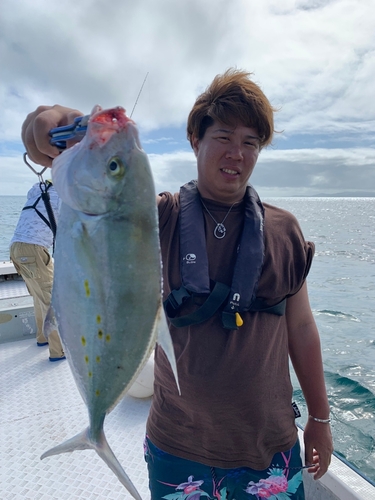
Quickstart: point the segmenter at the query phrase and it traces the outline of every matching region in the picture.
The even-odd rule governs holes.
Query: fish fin
[[[178,378],[176,361],[174,351],[174,349],[167,322],[165,315],[164,309],[161,304],[158,312],[156,326],[157,337],[157,341],[159,345],[163,350],[166,355],[169,362],[171,366],[175,379],[179,394],[181,396],[181,392]]]
[[[87,429],[68,440],[55,447],[52,448],[41,455],[41,460],[47,457],[60,454],[61,453],[71,452],[75,450],[81,450],[94,448],[90,441],[88,435],[89,429]]]
[[[44,322],[43,328],[43,332],[46,338],[48,339],[49,335],[54,331],[58,331],[58,326],[55,314],[52,306],[50,306],[47,312]]]
[[[90,437],[90,428],[88,428],[70,439],[57,446],[52,448],[41,455],[41,459],[62,453],[71,452],[75,450],[94,449],[100,457],[114,473],[119,480],[136,500],[142,500],[137,490],[117,459],[107,441],[103,430],[101,430],[97,439],[95,440]]]
[[[95,447],[95,449],[98,454],[111,470],[112,470],[119,480],[136,500],[143,500],[130,479],[124,470],[114,454],[107,441],[105,437],[104,432],[102,432],[99,441]]]

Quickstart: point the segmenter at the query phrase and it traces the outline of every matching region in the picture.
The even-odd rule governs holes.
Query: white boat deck
[[[93,450],[76,451],[40,460],[40,455],[51,447],[64,441],[87,427],[88,419],[86,407],[81,398],[66,360],[52,363],[48,359],[48,347],[37,347],[35,338],[0,344],[0,500],[32,499],[45,500],[99,499],[120,500],[132,498],[112,472]],[[143,458],[143,442],[146,420],[150,404],[150,398],[143,400],[126,396],[105,420],[105,431],[109,444],[144,500],[149,499],[147,468]]]
[[[48,347],[37,347],[35,338],[0,344],[0,500],[53,500],[95,499],[118,500],[132,499],[130,495],[106,465],[92,449],[49,457],[41,461],[40,456],[43,452],[73,436],[85,428],[88,423],[87,411],[76,386],[67,361],[48,362]],[[126,396],[105,419],[105,431],[109,444],[144,500],[149,499],[147,468],[143,458],[143,442],[146,420],[152,398],[138,399]],[[375,488],[333,456],[331,468],[322,481],[335,495],[328,494],[320,481],[305,480],[306,496],[307,500],[334,499],[345,500],[364,499],[368,500],[375,499]]]

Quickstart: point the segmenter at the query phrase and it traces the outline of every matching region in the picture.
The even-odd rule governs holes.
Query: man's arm
[[[313,417],[323,420],[329,419],[330,410],[325,385],[319,333],[310,307],[306,282],[298,292],[287,300],[286,318],[288,326],[289,354],[305,398],[309,414]],[[309,471],[314,474],[314,478],[318,479],[324,475],[330,463],[333,447],[331,431],[329,423],[318,422],[309,416],[304,433],[306,464],[313,464]]]

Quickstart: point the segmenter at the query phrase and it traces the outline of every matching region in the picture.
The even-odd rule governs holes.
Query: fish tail
[[[90,436],[90,427],[68,440],[57,446],[52,448],[41,455],[41,459],[51,456],[76,450],[94,449],[100,457],[108,466],[112,470],[119,480],[136,500],[142,500],[140,495],[114,454],[107,441],[103,430],[100,431],[98,437],[95,439]]]
[[[111,470],[112,470],[119,480],[136,500],[143,500],[137,490],[117,459],[109,445],[105,437],[104,433],[103,431],[100,440],[95,447],[95,449],[98,454]]]
[[[47,457],[77,450],[92,449],[93,446],[89,439],[89,428],[84,431],[80,433],[68,440],[55,447],[52,448],[41,455],[41,460]]]

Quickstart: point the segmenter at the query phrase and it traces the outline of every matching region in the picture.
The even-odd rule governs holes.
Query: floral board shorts
[[[201,498],[216,500],[259,500],[263,499],[274,500],[305,500],[302,473],[303,466],[300,456],[300,446],[298,440],[293,448],[285,452],[275,454],[268,469],[260,471],[245,467],[230,469],[223,469],[209,466],[174,456],[159,449],[146,437],[144,444],[144,453],[148,468],[151,500],[197,500]]]

